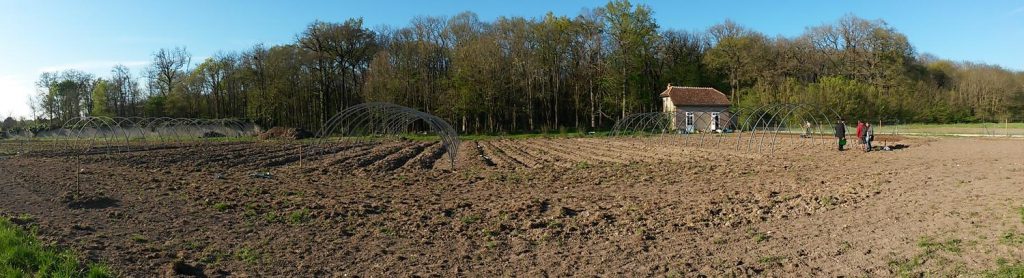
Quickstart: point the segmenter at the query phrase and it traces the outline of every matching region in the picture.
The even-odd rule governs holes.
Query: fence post
[[[895,127],[895,132],[897,136],[900,134],[899,131],[899,126],[903,124],[901,120],[897,118]]]

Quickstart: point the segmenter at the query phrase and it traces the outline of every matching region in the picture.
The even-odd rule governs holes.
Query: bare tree
[[[151,66],[152,77],[156,78],[157,87],[158,91],[162,96],[167,97],[174,89],[178,84],[183,75],[185,75],[191,62],[191,54],[183,47],[176,47],[173,49],[161,49],[153,54],[153,63]]]

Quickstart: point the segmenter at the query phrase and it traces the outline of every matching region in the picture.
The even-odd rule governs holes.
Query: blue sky
[[[261,42],[268,45],[291,42],[312,20],[341,21],[353,17],[363,17],[368,26],[386,25],[405,26],[415,15],[453,15],[463,11],[473,11],[486,21],[502,16],[540,16],[550,11],[560,15],[576,15],[584,8],[600,7],[605,1],[564,0],[480,1],[459,0],[417,1],[200,1],[142,1],[0,0],[0,116],[27,116],[29,112],[27,105],[28,95],[35,93],[34,82],[42,72],[75,68],[106,77],[111,67],[119,63],[141,71],[156,49],[186,46],[197,61],[221,51],[239,51]],[[769,35],[796,36],[803,32],[805,27],[830,23],[848,13],[870,19],[882,19],[907,36],[918,51],[953,60],[990,63],[1016,70],[1024,69],[1024,0],[962,1],[887,1],[873,0],[851,1],[818,1],[804,0],[752,1],[634,1],[653,7],[658,24],[664,29],[700,30],[729,19]]]

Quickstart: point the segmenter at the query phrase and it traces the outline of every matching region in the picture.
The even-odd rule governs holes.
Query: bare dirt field
[[[828,145],[782,147],[773,154],[743,150],[723,143],[701,147],[674,139],[626,138],[574,138],[464,141],[453,170],[440,143],[404,140],[338,143],[323,147],[330,152],[302,156],[294,144],[245,142],[155,146],[120,152],[95,152],[78,160],[59,150],[0,156],[0,211],[25,226],[36,226],[44,240],[76,250],[83,258],[106,263],[123,276],[451,276],[767,276],[976,276],[1024,260],[1024,140],[971,138],[889,138],[911,147],[889,152],[835,151]]]

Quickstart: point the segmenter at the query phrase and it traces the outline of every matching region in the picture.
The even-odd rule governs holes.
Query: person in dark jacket
[[[838,142],[838,150],[843,152],[843,148],[845,144],[846,131],[845,128],[845,123],[842,118],[838,118],[837,124],[835,126],[835,137],[837,138]]]
[[[872,144],[871,144],[874,139],[874,132],[872,127],[870,123],[865,123],[863,134],[863,140],[865,143],[865,151],[869,153],[872,149]]]

